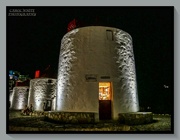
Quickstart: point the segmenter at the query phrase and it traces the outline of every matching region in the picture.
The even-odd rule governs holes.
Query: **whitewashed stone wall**
[[[55,110],[55,102],[54,102],[56,94],[56,81],[57,81],[56,79],[48,78],[37,78],[35,79],[31,79],[30,81],[30,85],[28,101],[28,105],[32,104],[34,106],[34,110],[37,111],[43,111],[43,105],[45,101],[46,103],[46,100],[51,100],[51,110]],[[51,80],[51,83],[48,83],[48,80]]]
[[[25,105],[27,105],[28,101],[29,87],[25,86],[18,86],[20,87],[15,87],[13,88],[12,99],[11,109],[16,110],[20,110],[24,109]]]
[[[61,42],[61,47],[59,59],[58,77],[57,86],[56,111],[77,112],[90,112],[99,113],[99,82],[111,82],[113,91],[112,98],[112,115],[113,119],[118,119],[118,114],[125,112],[137,112],[139,109],[138,97],[137,92],[136,77],[134,57],[132,44],[132,40],[131,36],[127,33],[119,29],[109,27],[95,26],[89,26],[91,27],[86,27],[75,29],[67,33],[63,38]],[[106,76],[110,79],[102,79],[101,76]],[[93,78],[87,81],[86,77],[90,77]]]

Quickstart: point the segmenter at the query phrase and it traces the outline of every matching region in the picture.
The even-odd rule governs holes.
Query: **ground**
[[[78,132],[86,131],[87,133],[88,131],[95,132],[107,131],[110,132],[121,132],[119,133],[125,132],[142,133],[146,132],[155,133],[172,133],[173,131],[171,123],[171,116],[167,114],[166,115],[162,114],[154,114],[153,117],[153,122],[149,124],[139,125],[135,125],[131,126],[129,125],[121,124],[117,121],[101,121],[97,123],[91,124],[63,124],[51,122],[46,121],[43,116],[39,117],[31,116],[24,116],[19,113],[21,112],[11,112],[9,116],[8,126],[7,126],[9,129],[9,133],[32,132],[43,132],[47,131],[51,133],[55,132],[59,133],[58,132],[62,133],[66,131],[71,132],[75,131]]]

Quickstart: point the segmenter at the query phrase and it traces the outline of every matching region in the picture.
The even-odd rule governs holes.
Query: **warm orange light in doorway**
[[[99,100],[111,100],[111,86],[110,82],[100,82],[99,85]]]

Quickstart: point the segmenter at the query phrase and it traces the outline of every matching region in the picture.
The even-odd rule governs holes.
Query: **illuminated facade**
[[[30,105],[32,104],[33,106],[35,111],[53,111],[55,110],[56,98],[56,79],[50,78],[42,78],[40,75],[40,70],[36,70],[35,73],[35,79],[31,79],[26,75],[20,75],[20,73],[18,73],[19,76],[15,82],[13,90],[12,89],[11,91],[12,87],[9,83],[9,105],[10,109],[15,110],[20,110],[24,109],[25,105],[31,106]],[[12,77],[13,76],[11,73],[16,73],[12,71],[10,71],[10,76]]]
[[[44,111],[45,108],[45,111],[51,111],[55,110],[55,106],[56,88],[56,79],[48,78],[35,78],[30,80],[30,85],[28,101],[28,106],[30,106],[32,104],[34,106],[34,110],[37,111]]]
[[[94,26],[90,26],[88,27],[78,28],[70,31],[64,36],[61,42],[61,48],[60,52],[58,73],[57,86],[56,107],[56,111],[71,112],[91,112],[96,114],[99,119],[106,115],[106,119],[118,119],[118,113],[136,112],[139,110],[139,106],[136,81],[135,64],[132,44],[132,40],[131,36],[127,33],[119,29],[110,27]]]
[[[35,111],[46,111],[69,112],[81,112],[94,113],[98,119],[112,119],[117,120],[119,113],[138,112],[139,110],[139,104],[137,90],[135,66],[134,56],[132,44],[132,39],[130,35],[122,30],[116,28],[99,26],[92,26],[72,29],[77,26],[70,26],[69,31],[63,38],[61,42],[61,47],[59,59],[58,75],[57,80],[52,78],[40,78],[40,72],[38,69],[35,74],[35,79],[30,79],[30,87],[15,87],[13,90],[12,97],[9,98],[12,100],[11,108],[16,110],[23,109],[26,103],[29,107],[32,103]]]
[[[9,90],[9,105],[10,109],[12,105],[12,100],[13,90]]]
[[[12,97],[10,97],[10,101],[12,101],[10,108],[16,110],[20,110],[24,109],[25,105],[27,105],[28,101],[29,87],[27,86],[17,86],[19,87],[14,87],[13,90]]]

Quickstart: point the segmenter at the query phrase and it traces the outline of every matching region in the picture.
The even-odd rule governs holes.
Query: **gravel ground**
[[[139,125],[131,126],[131,130],[136,131],[165,131],[169,132],[168,131],[170,132],[172,130],[171,125],[171,116],[159,115],[154,115],[153,118],[153,123],[143,125]]]
[[[45,122],[44,117],[24,116],[20,115],[19,111],[18,113],[11,113],[9,117],[9,132],[28,131],[28,132],[31,131],[59,131],[57,132],[64,131],[112,131],[121,132],[126,131],[135,132],[150,132],[155,133],[153,132],[159,133],[157,132],[164,133],[172,133],[171,122],[171,116],[169,115],[154,115],[153,118],[153,122],[149,124],[139,125],[130,126],[118,123],[119,122],[111,121],[100,121],[99,123],[89,124],[59,124],[51,122],[46,121]]]

